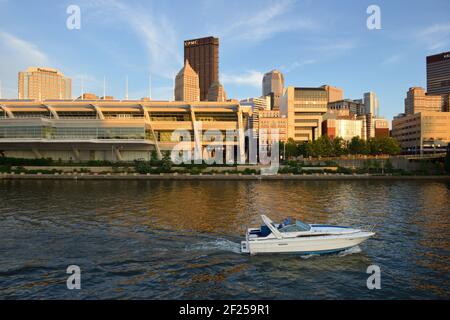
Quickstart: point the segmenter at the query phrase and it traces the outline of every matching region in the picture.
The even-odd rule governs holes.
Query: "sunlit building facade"
[[[35,67],[30,67],[26,71],[18,73],[18,98],[21,99],[43,100],[48,99],[72,99],[72,86],[71,79],[64,76],[58,69]]]
[[[223,85],[218,81],[217,81],[213,83],[209,89],[207,97],[207,101],[216,102],[223,102],[227,101],[227,95]]]
[[[411,87],[407,93],[407,97],[405,99],[405,114],[414,114],[420,112],[437,112],[444,111],[445,105],[445,97],[438,95],[431,95],[427,94],[423,88],[419,87]]]
[[[364,100],[365,110],[364,114],[370,114],[374,117],[378,117],[379,115],[379,99],[375,92],[368,92],[364,94]]]
[[[287,142],[288,138],[288,119],[280,115],[280,111],[274,110],[266,111],[259,111],[259,142],[260,146],[269,146],[276,142]]]
[[[259,116],[260,112],[265,111],[270,111],[271,102],[270,97],[266,97],[254,98],[248,98],[240,101],[240,105],[250,107],[252,111],[252,115],[249,119],[249,127],[251,130],[251,134],[254,139],[258,139],[259,129]]]
[[[271,100],[271,107],[275,110],[279,110],[280,106],[280,100],[284,92],[284,88],[285,82],[283,74],[278,70],[272,70],[264,75],[262,83],[262,96],[269,96]]]
[[[328,103],[332,103],[337,101],[341,101],[345,98],[343,98],[344,94],[343,89],[342,89],[328,85],[321,86],[327,91],[328,99]]]
[[[443,151],[450,141],[450,112],[434,112],[420,112],[415,114],[401,115],[394,118],[392,125],[392,137],[396,139],[399,142],[404,153],[414,153],[435,152],[437,149]]]
[[[199,78],[197,73],[193,69],[187,59],[183,68],[179,72],[176,77],[175,82],[175,101],[187,101],[191,102],[200,101],[200,95]]]
[[[320,137],[322,133],[322,123],[324,114],[327,112],[328,98],[327,91],[323,88],[300,88],[291,86],[286,89],[281,101],[280,110],[280,114],[288,119],[288,138],[291,138],[298,142],[313,141]]]
[[[2,100],[0,104],[0,151],[5,156],[25,158],[47,158],[78,161],[98,160],[119,161],[132,161],[138,159],[148,160],[155,151],[160,158],[165,151],[170,151],[182,142],[184,150],[198,150],[203,153],[212,140],[206,134],[210,129],[222,135],[222,141],[216,139],[213,143],[223,148],[229,146],[235,149],[235,158],[240,161],[245,160],[245,133],[251,109],[234,102],[194,102],[140,101],[109,101],[105,100],[89,101],[66,101],[48,100],[44,102],[12,100]],[[177,130],[182,130],[188,134],[188,139],[173,133]],[[235,136],[226,140],[227,132],[234,132]]]
[[[362,100],[352,100],[348,99],[342,100],[343,99],[331,102],[328,103],[328,109],[331,110],[348,110],[351,114],[358,115],[363,115],[365,112],[365,106]]]

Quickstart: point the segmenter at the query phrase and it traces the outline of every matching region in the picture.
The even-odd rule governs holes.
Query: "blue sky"
[[[425,56],[450,50],[450,0],[411,1],[401,0],[378,1],[352,0],[277,0],[189,0],[142,1],[98,0],[42,0],[38,1],[0,0],[0,76],[3,98],[17,98],[17,72],[33,65],[55,67],[73,79],[73,96],[79,96],[81,77],[85,79],[85,90],[102,96],[104,76],[107,83],[107,95],[124,98],[125,76],[129,76],[129,97],[137,99],[148,95],[148,76],[152,74],[152,99],[170,99],[172,95],[173,79],[183,62],[183,40],[212,35],[220,38],[220,77],[230,98],[243,98],[261,95],[261,81],[263,73],[275,68],[280,69],[285,75],[287,85],[304,86],[334,85],[344,89],[346,98],[359,99],[365,91],[375,91],[380,97],[380,114],[390,119],[403,110],[403,101],[409,86],[426,86]],[[381,8],[382,30],[367,30],[367,6],[375,4]],[[81,30],[66,29],[67,8],[71,3],[81,8]]]

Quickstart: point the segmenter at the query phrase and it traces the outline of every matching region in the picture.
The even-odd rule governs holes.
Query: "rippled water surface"
[[[401,299],[428,298],[449,299],[450,233],[450,183],[428,181],[369,182],[355,181],[153,181],[0,181],[0,298],[7,299],[202,299]],[[303,257],[291,255],[250,256],[239,253],[239,246],[245,227],[259,225],[262,212],[277,221],[288,215],[308,222],[358,226],[376,225],[377,236],[358,247],[339,254]],[[82,290],[72,291],[66,288],[66,268],[73,264],[81,267]],[[368,290],[366,268],[374,263],[381,268],[381,290]]]

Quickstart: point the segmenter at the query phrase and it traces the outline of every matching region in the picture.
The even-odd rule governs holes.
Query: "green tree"
[[[397,155],[401,152],[401,148],[399,144],[396,140],[391,137],[379,137],[377,138],[371,138],[369,141],[369,146],[370,154],[373,155],[379,155],[383,154],[390,155]]]
[[[400,143],[399,145],[398,141],[391,137],[384,137],[382,138],[381,138],[384,154],[392,155],[396,155],[400,154],[401,150]]]
[[[309,142],[302,142],[297,145],[298,155],[303,155],[301,156],[308,157],[309,155],[307,153],[306,147],[308,143]]]
[[[299,155],[298,150],[297,144],[295,142],[292,138],[289,138],[289,139],[285,145],[284,148],[286,148],[279,151],[284,152],[285,150],[286,158],[288,159],[293,157],[297,157]]]
[[[168,150],[166,153],[165,151],[163,158],[161,162],[160,171],[163,172],[170,172],[173,164],[171,160],[170,153]]]
[[[334,156],[338,157],[348,153],[346,152],[348,152],[346,143],[344,139],[340,137],[337,137],[332,140],[333,150],[333,156]]]
[[[327,136],[322,136],[316,140],[311,142],[311,150],[312,156],[316,157],[321,156],[325,157],[329,157],[333,155],[333,143],[331,139]]]
[[[307,157],[315,157],[317,156],[315,150],[315,149],[312,142],[310,141],[303,143],[304,153],[304,155]]]
[[[357,137],[353,137],[348,146],[348,149],[349,153],[356,155],[364,155],[368,154],[368,150],[366,141],[365,141],[358,136]]]

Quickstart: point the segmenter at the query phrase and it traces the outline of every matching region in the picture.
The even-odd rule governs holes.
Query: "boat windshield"
[[[310,231],[311,227],[311,226],[307,224],[297,220],[294,224],[289,225],[285,226],[278,230],[281,232],[301,232]]]

